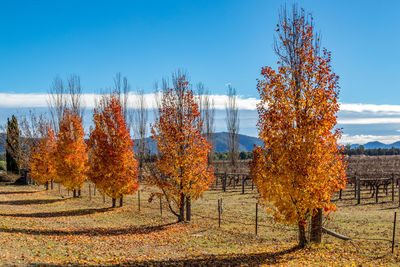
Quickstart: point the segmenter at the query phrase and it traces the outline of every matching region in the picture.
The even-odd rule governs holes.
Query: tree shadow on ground
[[[101,208],[97,209],[93,208],[94,209],[86,209],[70,210],[64,211],[50,212],[28,213],[11,213],[9,214],[1,213],[0,216],[14,217],[33,218],[49,218],[58,217],[77,216],[81,216],[93,214],[106,212],[114,209],[110,208]]]
[[[0,201],[0,205],[28,205],[45,204],[49,204],[64,201],[68,199],[69,198],[59,198],[57,199],[34,199],[18,200]]]
[[[42,191],[0,191],[0,195],[5,195],[20,194],[29,194],[41,192]]]
[[[273,252],[256,253],[242,254],[232,254],[212,255],[208,255],[191,258],[185,258],[173,260],[163,260],[135,261],[125,262],[121,265],[132,266],[252,266],[269,265],[281,263],[282,259],[282,256],[294,252],[300,248],[294,247],[283,251]],[[51,265],[37,263],[33,265],[47,266]],[[111,266],[120,266],[120,264],[116,265],[108,265]],[[71,264],[75,265],[74,263]]]
[[[147,225],[139,226],[133,226],[121,228],[91,228],[76,230],[69,230],[35,229],[29,229],[7,228],[0,228],[0,232],[7,233],[28,234],[32,235],[53,236],[67,236],[74,235],[97,236],[114,236],[130,234],[148,234],[159,231],[166,230],[166,227],[176,223],[170,223],[154,226],[145,226]]]

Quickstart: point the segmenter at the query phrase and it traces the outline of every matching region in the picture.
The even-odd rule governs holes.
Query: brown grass
[[[324,235],[323,245],[296,250],[297,238],[296,229],[291,226],[275,223],[271,216],[259,209],[259,221],[258,236],[255,236],[255,192],[246,187],[247,193],[243,195],[231,189],[224,193],[219,191],[211,190],[193,204],[193,221],[189,224],[175,224],[176,219],[167,209],[164,202],[162,217],[160,213],[159,199],[150,203],[146,201],[153,188],[141,187],[141,209],[139,213],[137,195],[129,196],[124,199],[125,207],[110,209],[111,200],[107,197],[107,203],[103,204],[103,198],[99,193],[89,201],[88,187],[84,187],[82,199],[74,199],[63,188],[60,195],[57,185],[53,191],[44,191],[43,187],[2,185],[0,189],[0,262],[5,265],[48,264],[90,264],[99,265],[123,263],[137,265],[196,265],[200,266],[273,264],[280,265],[344,265],[359,264],[374,265],[378,264],[393,265],[400,263],[400,248],[396,248],[395,254],[391,254],[390,242],[392,234],[393,213],[397,210],[398,201],[375,204],[373,199],[364,199],[362,205],[357,205],[355,200],[349,199],[338,202],[339,210],[325,224],[328,228],[356,239],[349,241],[343,241]],[[223,198],[222,226],[218,228],[217,202],[218,198]],[[384,197],[383,201],[389,201],[390,197]]]

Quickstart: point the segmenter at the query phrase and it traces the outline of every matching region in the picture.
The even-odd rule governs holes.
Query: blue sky
[[[152,93],[154,81],[170,75],[177,67],[187,70],[193,83],[203,81],[213,94],[225,94],[227,83],[231,83],[243,98],[257,98],[256,83],[262,65],[275,66],[276,58],[272,49],[274,30],[278,20],[278,11],[282,4],[292,5],[293,1],[229,1],[10,1],[1,3],[0,14],[0,94],[0,120],[12,113],[14,108],[4,104],[10,100],[8,93],[15,94],[46,93],[53,78],[57,75],[64,77],[73,73],[79,74],[85,93],[93,93],[112,84],[112,78],[117,71],[127,76],[133,89],[141,88],[148,93]],[[400,25],[398,21],[399,1],[315,1],[296,1],[302,7],[313,14],[317,30],[322,33],[322,45],[332,52],[334,70],[340,77],[341,92],[340,99],[341,103],[370,105],[374,108],[341,111],[338,119],[347,122],[340,125],[346,135],[353,136],[363,135],[388,142],[392,140],[397,141],[400,125],[396,120],[383,121],[372,123],[349,122],[357,118],[400,118],[397,106],[400,102],[400,84],[398,80],[400,65]],[[247,134],[256,135],[256,128],[249,124]],[[256,114],[253,110],[251,122],[256,121]],[[15,103],[15,108],[22,109],[21,104]],[[388,109],[379,105],[391,105]]]

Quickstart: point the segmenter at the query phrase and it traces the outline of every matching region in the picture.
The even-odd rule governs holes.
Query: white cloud
[[[43,93],[39,94],[31,93],[33,94],[24,94],[0,93],[0,107],[6,108],[41,107],[47,107],[47,103],[48,95]],[[400,115],[400,105],[380,105],[356,103],[340,103],[340,111],[363,113],[379,113],[379,115]],[[245,97],[239,94],[237,101],[239,109],[248,110],[256,110],[256,106],[260,101],[259,99],[252,97]],[[210,95],[214,101],[216,109],[224,110],[227,99],[227,95]],[[93,108],[95,103],[95,99],[98,99],[102,95],[96,94],[84,94],[83,96],[85,108]],[[156,107],[155,94],[151,93],[152,94],[145,94],[145,97],[148,108],[152,108]],[[130,92],[130,107],[135,107],[136,105],[135,100],[134,102],[135,94]],[[370,123],[367,121],[360,121],[355,121],[355,124],[361,124]],[[381,122],[371,120],[371,123],[385,123],[382,117]],[[347,120],[342,120],[343,124],[350,124],[351,122]],[[398,121],[396,118],[396,124]]]
[[[352,103],[341,103],[340,106],[340,110],[342,111],[346,111],[362,113],[365,112],[380,113],[384,113],[388,115],[399,114],[400,114],[400,105],[380,105],[372,104]]]
[[[400,118],[356,118],[354,119],[340,119],[338,120],[338,124],[347,125],[351,124],[351,125],[370,124],[389,124],[400,123]]]
[[[341,139],[338,143],[345,144],[364,144],[369,142],[378,141],[386,144],[390,144],[395,142],[400,141],[400,135],[387,135],[383,136],[373,135],[351,135],[343,134]]]
[[[30,108],[47,107],[48,95],[46,94],[16,94],[0,93],[0,108]],[[255,98],[245,98],[238,95],[237,102],[239,109],[248,110],[256,110],[256,106],[259,100]],[[94,108],[96,100],[100,99],[101,95],[99,94],[83,94],[83,103],[86,108]],[[227,95],[209,95],[214,101],[216,109],[225,109],[225,104],[227,101]],[[144,96],[147,104],[147,108],[151,109],[156,107],[156,95],[153,93],[149,94],[145,94]],[[130,93],[129,98],[129,107],[133,108],[137,106],[135,99],[135,94]]]

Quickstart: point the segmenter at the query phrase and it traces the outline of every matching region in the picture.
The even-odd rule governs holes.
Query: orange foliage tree
[[[81,119],[76,113],[70,110],[66,110],[59,127],[60,127],[59,132],[57,135],[57,143],[54,155],[57,176],[55,181],[63,185],[69,190],[73,190],[74,197],[77,197],[77,190],[78,192],[78,196],[86,178],[86,174],[88,167],[88,162],[87,147],[84,138],[84,132]]]
[[[259,138],[264,141],[264,146],[258,147],[253,150],[253,159],[250,165],[251,170],[250,174],[251,178],[258,188],[262,200],[267,210],[273,213],[276,220],[282,222],[297,224],[299,228],[299,245],[303,246],[308,242],[305,232],[305,225],[310,216],[318,221],[315,231],[321,232],[322,209],[327,212],[336,210],[336,206],[330,202],[333,193],[345,187],[345,166],[343,162],[342,149],[337,142],[341,135],[340,130],[335,129],[337,119],[336,114],[339,109],[338,98],[339,89],[338,84],[338,76],[333,73],[330,65],[331,55],[324,49],[321,55],[319,51],[319,40],[314,33],[311,14],[307,18],[302,10],[298,10],[294,5],[291,17],[283,8],[281,19],[277,31],[279,39],[275,46],[278,57],[278,72],[269,67],[264,67],[261,72],[263,79],[259,81],[257,86],[261,100],[257,108],[259,117],[258,122]],[[320,242],[320,236],[311,241]]]
[[[209,142],[201,135],[202,123],[200,119],[199,107],[195,100],[193,93],[189,88],[189,83],[185,80],[185,76],[179,73],[173,76],[174,88],[163,93],[159,109],[159,116],[151,131],[153,140],[157,143],[158,151],[158,157],[156,161],[151,182],[159,187],[163,192],[168,202],[171,212],[178,217],[179,222],[184,220],[185,204],[186,202],[186,220],[190,222],[191,212],[191,200],[195,200],[203,194],[214,180],[214,176],[212,167],[208,165],[208,155],[211,149]]]
[[[122,206],[122,199],[124,195],[135,193],[138,189],[139,185],[137,168],[138,164],[133,149],[133,142],[130,136],[129,130],[126,124],[119,99],[114,94],[109,97],[103,97],[94,111],[93,117],[95,128],[91,128],[89,141],[90,167],[88,174],[91,181],[95,183],[99,190],[112,198],[112,206],[115,207],[115,202],[118,197],[120,200],[120,206]]]
[[[37,146],[33,147],[31,152],[32,152],[30,159],[29,158],[30,175],[33,180],[40,184],[45,184],[47,190],[50,181],[51,182],[55,179],[56,173],[54,158],[54,154],[56,146],[55,135],[54,131],[48,125],[45,130],[44,136],[40,140]]]

